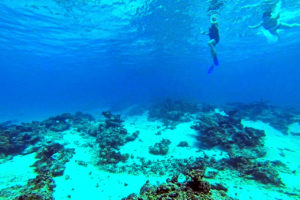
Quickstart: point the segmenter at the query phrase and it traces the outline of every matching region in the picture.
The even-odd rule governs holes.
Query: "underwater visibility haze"
[[[271,43],[259,31],[248,29],[248,25],[257,24],[261,19],[262,8],[258,7],[249,8],[245,7],[263,1],[255,1],[250,4],[246,1],[224,1],[224,5],[219,9],[220,42],[217,47],[221,65],[211,77],[206,73],[211,63],[211,55],[207,45],[208,37],[200,34],[209,28],[209,1],[90,1],[72,0],[27,1],[23,2],[1,0],[1,42],[0,46],[1,56],[1,109],[5,113],[14,113],[27,116],[29,112],[39,113],[41,111],[48,112],[73,111],[92,108],[102,105],[130,104],[148,101],[161,97],[192,98],[206,102],[218,103],[232,101],[266,100],[279,104],[298,104],[300,100],[298,59],[299,51],[299,28],[281,31],[279,42]],[[300,21],[298,1],[282,1],[281,16],[286,21],[294,23]]]
[[[300,2],[295,0],[61,0],[0,0],[0,180],[0,199],[151,199],[300,199],[299,171],[300,167],[300,69]]]

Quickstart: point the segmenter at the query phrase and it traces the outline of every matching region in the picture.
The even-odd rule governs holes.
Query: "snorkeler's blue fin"
[[[208,74],[211,74],[212,73],[214,69],[214,65],[212,65],[208,70]]]

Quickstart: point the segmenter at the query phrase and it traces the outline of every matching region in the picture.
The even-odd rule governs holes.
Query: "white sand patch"
[[[145,115],[128,117],[124,123],[125,128],[127,129],[130,134],[136,131],[140,131],[138,138],[135,140],[126,144],[120,148],[121,152],[123,153],[127,153],[131,154],[135,156],[143,157],[148,160],[166,159],[166,157],[164,156],[156,156],[149,153],[149,146],[151,146],[156,143],[161,141],[164,137],[161,135],[156,135],[156,133],[160,131],[163,132],[162,129],[163,125],[161,122],[157,121],[148,121],[146,112]]]
[[[30,166],[32,166],[36,160],[35,157],[36,153],[31,153],[33,154],[15,156],[13,159],[0,164],[0,190],[9,187],[19,185],[21,186],[26,185],[28,180],[36,177],[38,175],[34,172],[34,168]]]
[[[215,108],[214,111],[216,114],[219,114],[223,116],[228,116],[224,111],[218,108]]]
[[[125,127],[129,132],[133,132],[137,130],[143,129],[148,130],[152,130],[154,131],[162,128],[164,124],[157,120],[153,121],[149,121],[148,118],[148,112],[146,112],[141,115],[137,115],[131,116],[126,117],[125,122],[123,123]]]
[[[265,185],[252,180],[243,179],[234,175],[235,174],[231,171],[225,171],[218,174],[223,177],[222,183],[224,180],[224,184],[228,189],[228,190],[227,194],[232,197],[236,199],[243,200],[254,200],[258,199],[269,200],[281,199],[288,200],[293,200],[294,198],[282,193],[278,191],[280,188],[273,187],[271,186],[267,186]]]
[[[81,199],[99,200],[97,199],[114,200],[121,199],[127,196],[132,193],[138,193],[143,184],[145,183],[148,178],[144,176],[136,176],[125,174],[114,174],[102,171],[101,171],[96,167],[90,165],[86,167],[80,166],[72,161],[66,165],[65,177],[60,177],[55,179],[57,186],[55,189],[54,195],[55,199],[66,199],[70,194],[70,199],[83,200]],[[68,180],[65,179],[66,175],[70,177]],[[154,178],[151,178],[152,182],[154,181]]]
[[[279,190],[284,190],[284,188],[275,187],[271,185],[266,185],[253,180],[245,179],[242,178],[238,176],[238,172],[229,170],[225,170],[223,171],[219,171],[219,172],[216,178],[212,179],[205,179],[208,181],[212,184],[219,183],[220,183],[228,189],[227,194],[229,196],[237,200],[254,200],[258,199],[269,200],[294,200],[295,198],[283,193]]]
[[[300,133],[300,123],[294,123],[290,125],[288,131],[290,133]],[[300,136],[299,134],[299,138],[300,140]]]
[[[186,122],[178,124],[175,129],[163,129],[163,124],[159,121],[148,121],[146,112],[143,116],[136,116],[128,117],[124,123],[126,129],[131,133],[138,130],[140,133],[138,137],[135,141],[128,143],[121,148],[121,153],[128,153],[137,156],[145,158],[147,160],[156,160],[179,159],[186,159],[192,157],[204,157],[204,154],[214,156],[216,160],[221,159],[228,156],[227,154],[217,149],[199,151],[199,143],[196,137],[200,134],[197,131],[191,128],[193,122]],[[149,153],[149,147],[161,141],[163,139],[167,139],[171,141],[167,155],[154,155]],[[177,145],[183,141],[188,143],[190,147],[178,147]],[[155,134],[159,132],[161,133],[159,135]]]
[[[97,151],[85,146],[84,148],[80,143],[85,143],[88,139],[71,133],[65,135],[64,139],[70,142],[69,147],[75,147],[75,154],[71,160],[66,165],[66,169],[63,176],[55,178],[56,187],[53,195],[55,199],[70,199],[77,200],[87,199],[91,200],[95,199],[116,200],[127,196],[132,193],[139,193],[139,191],[142,186],[149,178],[143,175],[137,176],[126,174],[115,174],[103,171],[93,164],[96,162],[92,159],[97,155]],[[165,178],[151,177],[150,183],[153,183],[165,181]],[[78,165],[78,160],[85,162],[87,166]]]

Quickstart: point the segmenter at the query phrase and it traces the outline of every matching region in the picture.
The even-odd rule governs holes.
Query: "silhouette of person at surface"
[[[280,11],[281,1],[275,0],[265,0],[262,5],[263,10],[262,21],[256,25],[250,26],[247,28],[254,29],[262,27],[268,31],[270,33],[278,38],[279,38],[279,34],[278,31],[283,29],[287,29],[296,27],[300,27],[300,24],[294,23],[295,24],[291,24],[285,23],[280,21]]]

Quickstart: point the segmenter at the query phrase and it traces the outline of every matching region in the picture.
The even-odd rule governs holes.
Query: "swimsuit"
[[[209,35],[210,39],[214,39],[216,43],[215,42],[215,46],[219,41],[220,39],[219,35],[219,31],[217,27],[218,26],[214,24],[213,23],[209,29]]]
[[[272,31],[276,31],[278,29],[279,25],[278,20],[276,19],[270,18],[270,19],[263,22],[263,27],[268,30]]]

